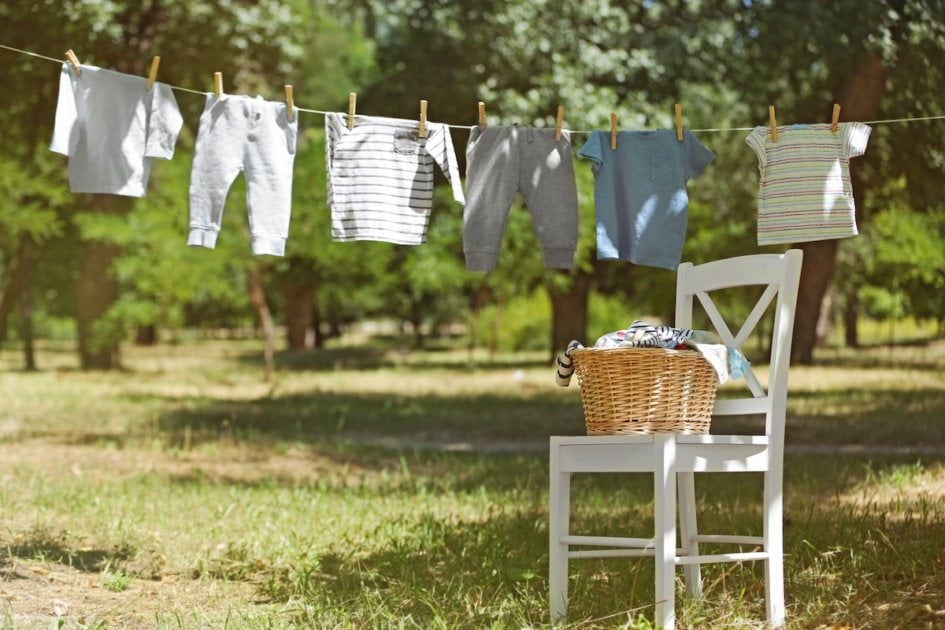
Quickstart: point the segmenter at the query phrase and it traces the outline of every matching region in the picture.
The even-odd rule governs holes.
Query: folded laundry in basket
[[[711,332],[665,326],[657,326],[636,319],[628,328],[603,335],[597,339],[593,348],[598,349],[637,347],[645,348],[692,349],[699,351],[715,370],[718,384],[723,384],[730,379],[737,379],[743,375],[750,365],[743,355],[736,349],[717,343],[715,336]],[[571,350],[585,348],[578,340],[572,340],[565,351],[556,357],[556,383],[564,387],[568,386],[574,371],[573,360],[570,355]]]
[[[637,347],[647,347],[678,348],[694,337],[697,331],[683,328],[674,328],[662,325],[658,326],[639,320],[634,320],[628,328],[603,335],[594,343],[594,348]]]

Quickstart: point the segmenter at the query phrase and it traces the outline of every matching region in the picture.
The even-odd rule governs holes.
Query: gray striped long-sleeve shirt
[[[355,128],[348,130],[346,114],[329,112],[325,117],[328,200],[332,215],[332,239],[338,241],[375,240],[407,245],[421,244],[425,241],[432,205],[434,182],[433,164],[437,165],[451,183],[454,199],[462,205],[464,201],[457,160],[447,124],[426,123],[426,138],[419,138],[417,121],[391,118],[358,116]]]

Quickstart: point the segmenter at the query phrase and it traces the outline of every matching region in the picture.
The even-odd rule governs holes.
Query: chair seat
[[[552,436],[550,443],[552,449],[558,450],[561,471],[570,473],[617,472],[653,472],[655,458],[655,435],[581,436]],[[675,434],[676,456],[674,467],[677,471],[702,472],[759,472],[767,470],[769,465],[769,437],[762,435],[703,435]]]

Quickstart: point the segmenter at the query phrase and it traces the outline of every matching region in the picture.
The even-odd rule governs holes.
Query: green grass
[[[73,354],[42,347],[37,374],[18,371],[16,354],[0,353],[0,627],[47,627],[58,619],[70,627],[381,627],[385,628],[547,627],[547,436],[583,432],[579,391],[557,387],[542,355],[483,356],[447,351],[418,354],[361,348],[281,355],[275,382],[264,383],[256,343],[205,341],[155,348],[127,348],[124,372],[88,374],[75,369]],[[786,586],[790,627],[842,626],[888,628],[945,624],[945,345],[822,353],[820,366],[792,369],[786,468]],[[572,562],[571,627],[648,627],[653,595],[652,562],[623,560]],[[574,521],[599,534],[644,535],[650,523],[651,483],[644,476],[576,476]],[[761,566],[706,565],[706,601],[679,600],[680,624],[695,627],[757,627],[765,615]],[[760,477],[749,475],[699,476],[701,526],[759,534]]]

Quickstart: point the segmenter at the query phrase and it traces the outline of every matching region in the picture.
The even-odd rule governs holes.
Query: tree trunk
[[[311,348],[314,340],[312,332],[312,326],[314,319],[314,298],[315,288],[313,284],[287,283],[283,288],[285,303],[285,314],[288,349],[293,350]]]
[[[247,287],[251,303],[259,319],[262,330],[264,342],[265,382],[271,381],[274,370],[275,330],[271,312],[268,305],[262,280],[262,272],[257,264],[252,264],[247,271]]]
[[[568,343],[572,340],[586,341],[588,316],[588,302],[592,276],[584,272],[578,272],[573,278],[568,288],[563,290],[548,285],[548,292],[552,308],[552,333],[550,353],[552,361],[557,354],[567,348]]]
[[[409,321],[412,330],[413,344],[414,349],[419,350],[423,349],[425,341],[425,337],[423,331],[423,325],[422,306],[417,299],[411,299]]]
[[[794,336],[792,346],[792,363],[810,365],[813,361],[813,351],[816,344],[817,330],[823,297],[830,282],[835,267],[838,240],[826,240],[800,244],[804,256],[798,296],[794,327]]]
[[[153,346],[157,344],[158,338],[157,326],[150,324],[138,327],[135,337],[135,344],[141,346]]]
[[[799,290],[792,348],[792,363],[812,364],[822,298],[831,280],[835,268],[838,244],[836,240],[803,243],[799,247],[805,252]],[[885,82],[888,71],[883,65],[882,59],[874,55],[865,59],[859,69],[838,90],[836,102],[843,104],[843,116],[845,120],[869,120],[875,113],[885,92]],[[856,180],[854,164],[850,164],[856,207],[862,208],[866,182]]]
[[[95,325],[118,298],[118,283],[109,273],[112,260],[121,252],[119,246],[99,241],[87,241],[81,258],[76,286],[76,316],[80,362],[82,369],[112,369],[120,366],[119,342],[109,336],[95,335]],[[134,199],[114,195],[94,194],[87,197],[91,203],[91,210],[106,214],[127,215]]]
[[[29,238],[24,236],[20,240],[17,257],[11,268],[7,269],[7,276],[0,287],[0,342],[6,341],[7,323],[10,316],[26,286],[30,268],[29,261],[31,245]]]
[[[859,301],[855,289],[848,294],[845,302],[843,314],[845,342],[847,347],[856,348],[860,347],[858,333]]]
[[[319,309],[315,308],[313,311],[313,322],[312,322],[314,337],[314,346],[317,350],[323,348],[326,340],[326,334],[323,328],[323,318]]]
[[[826,346],[835,323],[835,310],[836,292],[835,288],[831,283],[828,287],[821,301],[821,307],[816,330],[815,347],[820,348]]]
[[[20,321],[24,358],[24,369],[28,371],[35,371],[37,367],[35,359],[32,319],[32,294],[31,287],[32,265],[32,255],[34,244],[30,237],[24,237],[20,263],[24,268],[23,274],[24,282],[18,305],[18,317]]]

